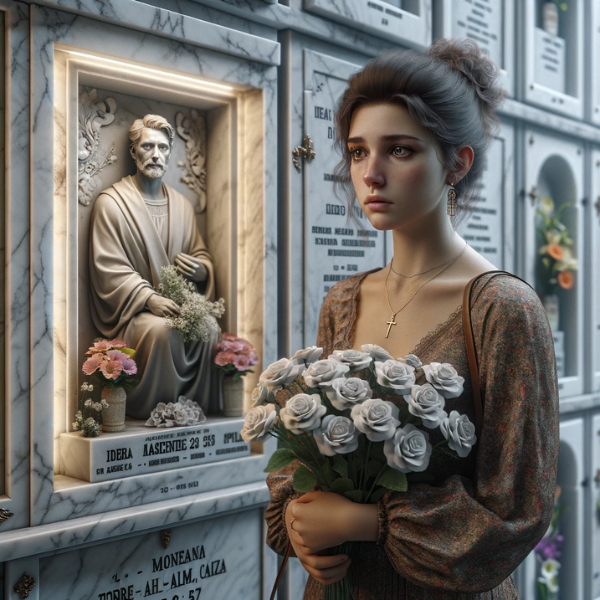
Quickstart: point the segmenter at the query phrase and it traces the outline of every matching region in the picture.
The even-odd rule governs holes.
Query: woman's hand
[[[179,315],[180,311],[180,307],[173,301],[158,294],[153,294],[147,301],[147,308],[155,315],[161,317],[171,317]]]
[[[327,514],[319,514],[324,510],[331,510],[332,505],[339,505],[338,499],[343,503],[351,501],[336,494],[324,492],[312,492],[288,503],[285,520],[289,538],[296,556],[309,574],[316,580],[325,585],[337,582],[344,578],[351,563],[351,559],[345,555],[328,555],[325,549],[343,542],[326,543],[321,550],[315,551],[305,544],[306,539],[315,542],[313,538],[318,537],[318,530],[314,525],[312,517],[319,523],[323,520],[331,526],[331,518],[327,519]],[[336,538],[336,534],[329,531],[321,542]],[[300,520],[303,524],[304,536],[299,533],[298,526]],[[319,499],[319,495],[338,498],[326,498],[324,502]],[[316,499],[317,503],[310,506]],[[296,512],[303,517],[296,516]],[[337,538],[340,538],[339,532]]]

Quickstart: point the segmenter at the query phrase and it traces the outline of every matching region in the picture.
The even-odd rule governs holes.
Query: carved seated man
[[[212,261],[197,227],[195,214],[191,203],[181,194],[162,182],[172,150],[175,130],[162,116],[148,115],[132,124],[129,130],[131,154],[137,167],[136,175],[127,177],[100,193],[95,203],[91,221],[90,248],[91,311],[95,326],[105,337],[123,339],[135,349],[139,383],[128,392],[127,415],[139,419],[147,419],[158,402],[175,402],[181,394],[198,402],[206,414],[220,410],[220,391],[216,370],[212,362],[212,350],[221,332],[216,328],[210,341],[185,343],[179,333],[165,327],[165,317],[178,314],[179,308],[176,303],[157,294],[155,288],[160,284],[160,267],[175,264],[182,275],[197,284],[198,291],[212,301],[214,294],[214,274]]]

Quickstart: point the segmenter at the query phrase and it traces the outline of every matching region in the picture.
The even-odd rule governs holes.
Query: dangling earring
[[[454,187],[452,182],[451,184],[451,188],[448,192],[447,214],[450,216],[455,216],[457,203],[456,201],[457,193]]]

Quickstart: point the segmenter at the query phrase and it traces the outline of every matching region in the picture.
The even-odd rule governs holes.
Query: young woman
[[[291,540],[293,551],[310,575],[303,599],[323,599],[324,585],[340,580],[349,571],[356,600],[426,599],[503,600],[518,598],[511,574],[544,535],[551,519],[557,472],[559,433],[557,380],[552,336],[543,307],[532,288],[511,275],[483,276],[476,281],[470,306],[484,407],[482,435],[466,459],[457,460],[442,454],[432,457],[428,470],[436,477],[436,484],[412,483],[406,493],[388,492],[377,504],[359,505],[337,494],[316,491],[302,495],[293,491],[291,479],[295,464],[267,477],[272,499],[267,511],[268,545],[282,555]],[[364,344],[377,344],[397,358],[415,353],[423,363],[450,362],[465,379],[464,394],[446,402],[445,411],[456,410],[475,422],[472,391],[460,311],[465,285],[475,276],[497,268],[468,246],[450,224],[455,190],[461,207],[473,196],[484,166],[485,150],[497,121],[493,111],[504,95],[495,84],[499,70],[472,40],[459,41],[438,40],[425,54],[397,49],[374,59],[351,79],[336,111],[337,141],[344,157],[337,171],[351,186],[366,216],[376,229],[393,231],[393,258],[386,267],[358,274],[330,288],[321,310],[317,343],[327,357],[334,349],[359,348]],[[328,549],[347,541],[354,541],[352,556],[331,555]]]

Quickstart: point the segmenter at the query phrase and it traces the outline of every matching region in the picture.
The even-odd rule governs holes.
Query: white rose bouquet
[[[321,358],[323,349],[315,347],[299,350],[291,359],[283,358],[272,364],[263,372],[253,393],[254,404],[247,414],[241,434],[245,441],[265,441],[270,435],[279,439],[279,448],[272,454],[265,472],[275,471],[297,460],[301,463],[294,473],[293,486],[298,493],[320,490],[341,494],[357,503],[375,503],[388,491],[405,492],[411,482],[434,482],[434,477],[427,470],[433,452],[443,452],[455,458],[466,458],[476,441],[475,425],[454,409],[449,414],[444,410],[446,400],[462,395],[464,379],[450,364],[433,362],[425,366],[414,354],[395,360],[380,346],[368,344],[361,347],[362,352],[352,349],[335,352],[325,359]],[[326,587],[326,598],[354,598],[347,578]],[[429,439],[430,431],[438,429],[443,439],[433,446]],[[351,547],[349,542],[333,552],[347,554]]]

